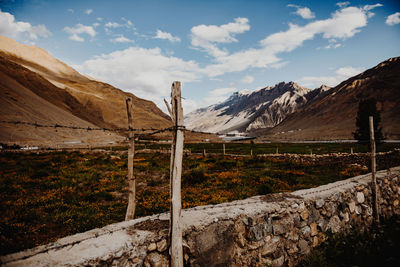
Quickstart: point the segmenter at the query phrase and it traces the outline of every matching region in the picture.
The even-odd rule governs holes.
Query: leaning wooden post
[[[133,119],[133,104],[131,98],[126,98],[126,104],[128,119],[128,130],[129,128],[128,137],[128,189],[129,193],[128,198],[128,205],[126,213],[125,220],[130,220],[134,219],[135,210],[136,204],[136,179],[133,173],[133,160],[135,151],[134,148],[134,134],[133,130],[134,126]]]
[[[373,116],[369,116],[370,137],[371,153],[371,167],[372,181],[371,185],[372,189],[372,199],[373,211],[375,223],[379,224],[380,219],[379,218],[379,212],[378,193],[376,179],[376,154],[375,156],[376,151],[375,142],[374,131]]]
[[[172,85],[172,96],[171,100],[174,126],[174,132],[171,157],[173,157],[172,166],[172,179],[171,202],[170,221],[171,245],[170,249],[171,255],[171,267],[183,267],[182,231],[181,218],[181,184],[182,164],[184,140],[184,126],[183,111],[181,101],[181,86],[180,82],[176,81]]]

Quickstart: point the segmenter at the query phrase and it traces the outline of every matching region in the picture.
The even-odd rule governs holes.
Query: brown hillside
[[[79,117],[89,121],[96,125],[102,126],[103,124],[123,127],[127,127],[127,118],[125,104],[125,99],[132,96],[134,105],[134,119],[135,127],[144,128],[150,127],[159,128],[170,126],[171,124],[169,117],[160,110],[153,102],[138,98],[131,93],[127,93],[108,84],[92,80],[78,73],[74,69],[55,59],[44,50],[37,47],[24,45],[17,42],[6,37],[0,36],[0,48],[3,58],[21,65],[38,74],[61,90],[52,91],[37,89],[36,93],[52,103],[55,101],[60,101],[67,100],[60,107],[64,108]],[[65,99],[68,94],[74,98]],[[61,91],[69,93],[64,95]]]
[[[324,140],[347,139],[353,139],[352,132],[355,132],[355,121],[359,100],[371,97],[377,98],[378,108],[381,112],[383,133],[389,139],[400,139],[400,58],[396,57],[385,61],[375,67],[368,70],[343,82],[309,103],[301,109],[289,116],[280,124],[271,130],[258,131],[257,135],[265,136],[270,139],[277,140]]]
[[[67,125],[72,125],[82,127],[95,127],[95,125],[76,116],[68,111],[71,110],[85,109],[74,98],[56,87],[35,73],[14,63],[8,61],[0,56],[0,121],[20,121],[50,125],[58,124]],[[7,143],[34,144],[40,144],[48,146],[61,145],[70,142],[81,144],[94,143],[102,143],[106,144],[112,141],[122,141],[122,137],[111,133],[95,132],[89,132],[81,130],[56,129],[44,128],[35,128],[31,126],[7,124],[2,123],[0,133],[0,142]],[[45,98],[51,98],[52,102],[50,102]]]

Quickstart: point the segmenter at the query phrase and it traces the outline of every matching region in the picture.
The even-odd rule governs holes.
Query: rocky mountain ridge
[[[302,87],[294,82],[282,82],[272,86],[262,88],[252,92],[235,92],[226,100],[220,103],[201,109],[191,112],[185,116],[185,124],[189,129],[222,133],[237,132],[246,132],[262,128],[270,128],[276,126],[289,115],[321,93],[330,88],[325,86],[313,91],[307,88]]]

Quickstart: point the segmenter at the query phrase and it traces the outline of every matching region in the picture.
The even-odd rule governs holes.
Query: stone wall
[[[274,266],[293,265],[313,248],[325,241],[327,232],[342,232],[357,228],[368,227],[372,222],[371,191],[368,184],[372,176],[368,174],[314,188],[290,193],[251,197],[244,200],[217,205],[202,206],[182,211],[184,235],[184,251],[185,263],[192,266],[266,266],[270,262]],[[54,243],[1,257],[1,263],[6,266],[168,266],[168,214],[166,213],[110,225],[102,228],[63,238]],[[400,193],[400,167],[378,172],[377,177],[381,195],[380,202],[381,212],[386,218],[400,213],[399,199]]]

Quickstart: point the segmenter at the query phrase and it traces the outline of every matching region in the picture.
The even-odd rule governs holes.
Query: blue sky
[[[55,57],[72,66],[82,73],[109,83],[121,89],[131,92],[140,97],[154,101],[159,107],[165,110],[162,99],[169,97],[171,83],[175,80],[183,81],[184,113],[223,100],[233,92],[247,89],[251,91],[283,81],[293,81],[312,89],[324,84],[332,86],[390,57],[400,56],[400,2],[396,1],[272,1],[253,0],[233,1],[222,0],[180,1],[100,1],[80,1],[22,0],[6,1],[0,0],[0,34],[13,38],[21,42],[42,47]]]

